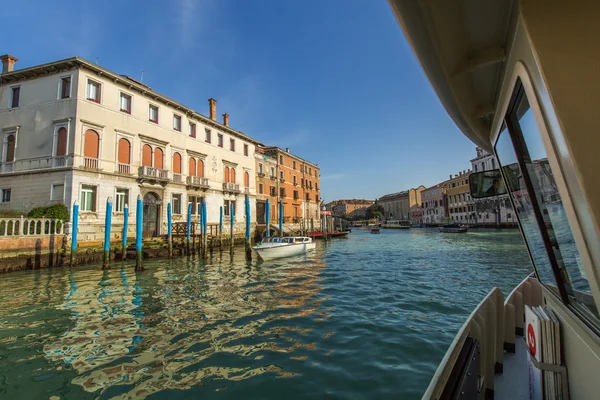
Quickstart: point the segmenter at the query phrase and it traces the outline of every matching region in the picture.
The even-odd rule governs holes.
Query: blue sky
[[[322,171],[322,196],[327,201],[342,198],[375,198],[422,184],[429,186],[448,178],[449,174],[470,168],[469,160],[475,156],[475,146],[463,136],[444,110],[414,57],[386,1],[382,0],[316,0],[294,1],[259,0],[79,1],[19,1],[2,4],[5,34],[0,54],[9,53],[21,59],[15,67],[21,68],[72,56],[83,57],[113,71],[139,78],[144,69],[144,84],[206,115],[210,96],[218,100],[217,113],[230,113],[230,125],[266,144],[290,148],[293,153],[319,165]]]

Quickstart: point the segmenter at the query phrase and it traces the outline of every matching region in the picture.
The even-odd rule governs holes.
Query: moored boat
[[[462,227],[440,227],[439,230],[440,232],[445,233],[466,233],[468,232],[468,228]]]
[[[270,237],[266,238],[255,246],[253,248],[262,260],[269,260],[306,254],[307,251],[315,248],[316,246],[311,237],[298,236],[296,237]]]
[[[380,232],[380,227],[375,225],[374,225],[369,228],[370,232],[370,233],[375,234],[379,234]]]
[[[380,226],[384,229],[410,229],[411,227],[410,221],[406,220],[390,220]]]
[[[327,233],[327,236],[333,238],[343,238],[347,237],[350,232],[349,230],[347,231],[343,231],[335,230],[335,231]],[[307,236],[313,239],[322,239],[323,237],[323,233],[321,232],[311,232],[313,233],[308,233]]]

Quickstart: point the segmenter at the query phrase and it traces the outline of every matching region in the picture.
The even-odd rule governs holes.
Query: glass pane
[[[523,231],[528,246],[541,282],[551,289],[558,293],[557,285],[551,265],[551,259],[544,242],[541,229],[547,234],[552,250],[551,254],[556,260],[566,291],[574,305],[581,304],[597,315],[591,292],[575,243],[556,184],[554,180],[540,132],[527,99],[523,93],[515,108],[508,117],[515,128],[514,136],[517,143],[513,143],[509,132],[504,129],[500,134],[495,147],[499,163],[503,170]],[[524,175],[518,163],[515,148],[519,151],[519,156],[525,165],[527,174]],[[542,224],[538,223],[534,208],[538,208],[543,220]],[[529,179],[534,193],[529,193],[525,179]],[[535,196],[536,207],[531,197]]]
[[[526,98],[524,96],[521,109],[523,113],[519,120],[524,140],[529,156],[525,160],[535,193],[553,249],[555,255],[560,268],[565,271],[564,275],[569,295],[573,296],[586,305],[594,307],[590,288],[576,245],[548,160],[538,127]]]

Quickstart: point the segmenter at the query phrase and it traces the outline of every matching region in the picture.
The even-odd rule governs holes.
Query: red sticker
[[[533,357],[534,356],[535,358],[537,346],[536,343],[536,339],[534,329],[533,327],[530,323],[527,328],[527,339],[529,346],[530,351]]]

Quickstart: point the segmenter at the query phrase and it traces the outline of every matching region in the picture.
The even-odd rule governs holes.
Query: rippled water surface
[[[187,259],[148,261],[144,272],[135,273],[131,264],[114,264],[110,271],[101,271],[98,266],[19,272],[0,276],[0,397],[21,399],[152,398],[226,398],[237,399],[350,398],[420,398],[438,364],[465,317],[494,285],[507,292],[530,272],[528,256],[518,232],[470,232],[465,235],[442,234],[433,229],[414,229],[408,231],[383,230],[379,236],[355,229],[348,238],[319,244],[315,253],[306,257],[272,262],[245,262],[241,249],[234,255],[216,253],[207,260]]]

